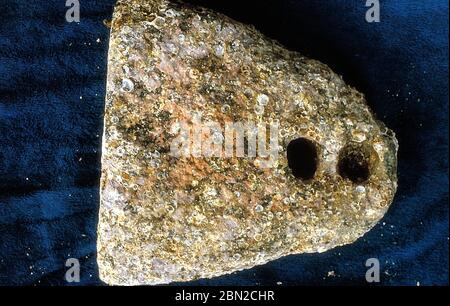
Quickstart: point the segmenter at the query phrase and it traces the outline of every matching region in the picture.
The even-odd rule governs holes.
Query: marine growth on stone
[[[353,242],[372,228],[384,215],[393,199],[397,185],[396,167],[398,146],[394,133],[375,117],[367,105],[363,95],[348,85],[326,65],[289,50],[254,29],[213,11],[168,0],[118,0],[111,28],[102,158],[101,203],[98,230],[98,262],[101,279],[107,283],[124,285],[159,284],[213,277],[252,267],[289,254],[321,252]]]

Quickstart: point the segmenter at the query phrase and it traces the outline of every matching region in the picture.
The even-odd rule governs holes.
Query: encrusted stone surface
[[[158,284],[216,276],[255,266],[288,254],[325,251],[334,247],[351,243],[368,231],[382,218],[394,196],[397,182],[396,172],[397,144],[394,134],[375,118],[366,104],[363,95],[347,85],[325,65],[285,49],[276,42],[265,37],[252,27],[238,23],[215,12],[163,0],[118,0],[113,19],[110,42],[101,185],[101,202],[98,231],[98,262],[101,279],[110,284]],[[196,117],[204,121],[214,121],[224,126],[226,122],[249,122],[279,125],[278,142],[278,157],[270,168],[260,167],[261,158],[237,158],[190,156],[175,157],[170,153],[171,145],[179,133],[176,122],[194,122]],[[287,157],[287,149],[290,142],[298,138],[309,139],[317,152],[317,158],[312,160],[312,178],[294,176]],[[223,139],[219,131],[210,135],[219,144]],[[302,152],[294,151],[294,158],[302,162]]]

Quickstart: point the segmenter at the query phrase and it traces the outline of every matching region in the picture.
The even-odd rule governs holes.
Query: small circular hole
[[[338,168],[338,172],[341,177],[348,179],[357,184],[365,182],[369,179],[372,171],[374,167],[373,149],[369,145],[365,144],[349,144],[342,149],[339,155]]]
[[[295,177],[305,180],[308,180],[313,178],[317,170],[318,164],[318,155],[317,148],[314,142],[305,138],[299,138],[290,142],[287,147],[287,153],[288,165],[292,172]]]

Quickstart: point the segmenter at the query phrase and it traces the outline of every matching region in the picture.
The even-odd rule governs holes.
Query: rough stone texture
[[[110,284],[158,284],[216,276],[251,267],[293,253],[320,252],[355,241],[374,226],[385,213],[394,196],[397,182],[396,171],[397,142],[393,133],[374,117],[365,102],[363,95],[347,85],[325,65],[285,49],[248,26],[211,11],[164,0],[150,1],[118,1],[113,19],[110,42],[101,187],[101,202],[98,232],[98,262],[101,279]],[[175,122],[193,122],[200,116],[203,121],[238,122],[279,123],[279,146],[278,157],[271,168],[260,168],[261,158],[175,157],[170,154],[171,143],[179,136]],[[300,138],[309,139],[317,152],[312,178],[294,176],[287,157],[287,148],[291,141]],[[302,165],[302,153],[292,158]]]

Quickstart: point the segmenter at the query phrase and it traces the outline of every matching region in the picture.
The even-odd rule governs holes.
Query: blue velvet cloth
[[[384,218],[375,228],[352,245],[337,248],[321,254],[292,255],[252,269],[213,279],[196,281],[189,284],[214,285],[244,285],[265,284],[306,285],[365,284],[366,259],[377,257],[381,264],[381,285],[439,285],[448,284],[448,71],[448,2],[444,0],[381,0],[381,23],[365,22],[365,0],[302,0],[190,1],[205,4],[243,22],[252,23],[267,35],[294,49],[328,64],[349,83],[365,93],[372,108],[379,118],[395,131],[399,140],[399,188],[393,204]],[[114,0],[81,0],[81,20],[79,24],[65,22],[65,0],[1,0],[0,11],[0,285],[67,285],[64,279],[66,258],[79,257],[81,264],[81,284],[100,284],[96,262],[96,230],[99,199],[100,156],[109,30],[103,23],[103,19],[111,19]]]

